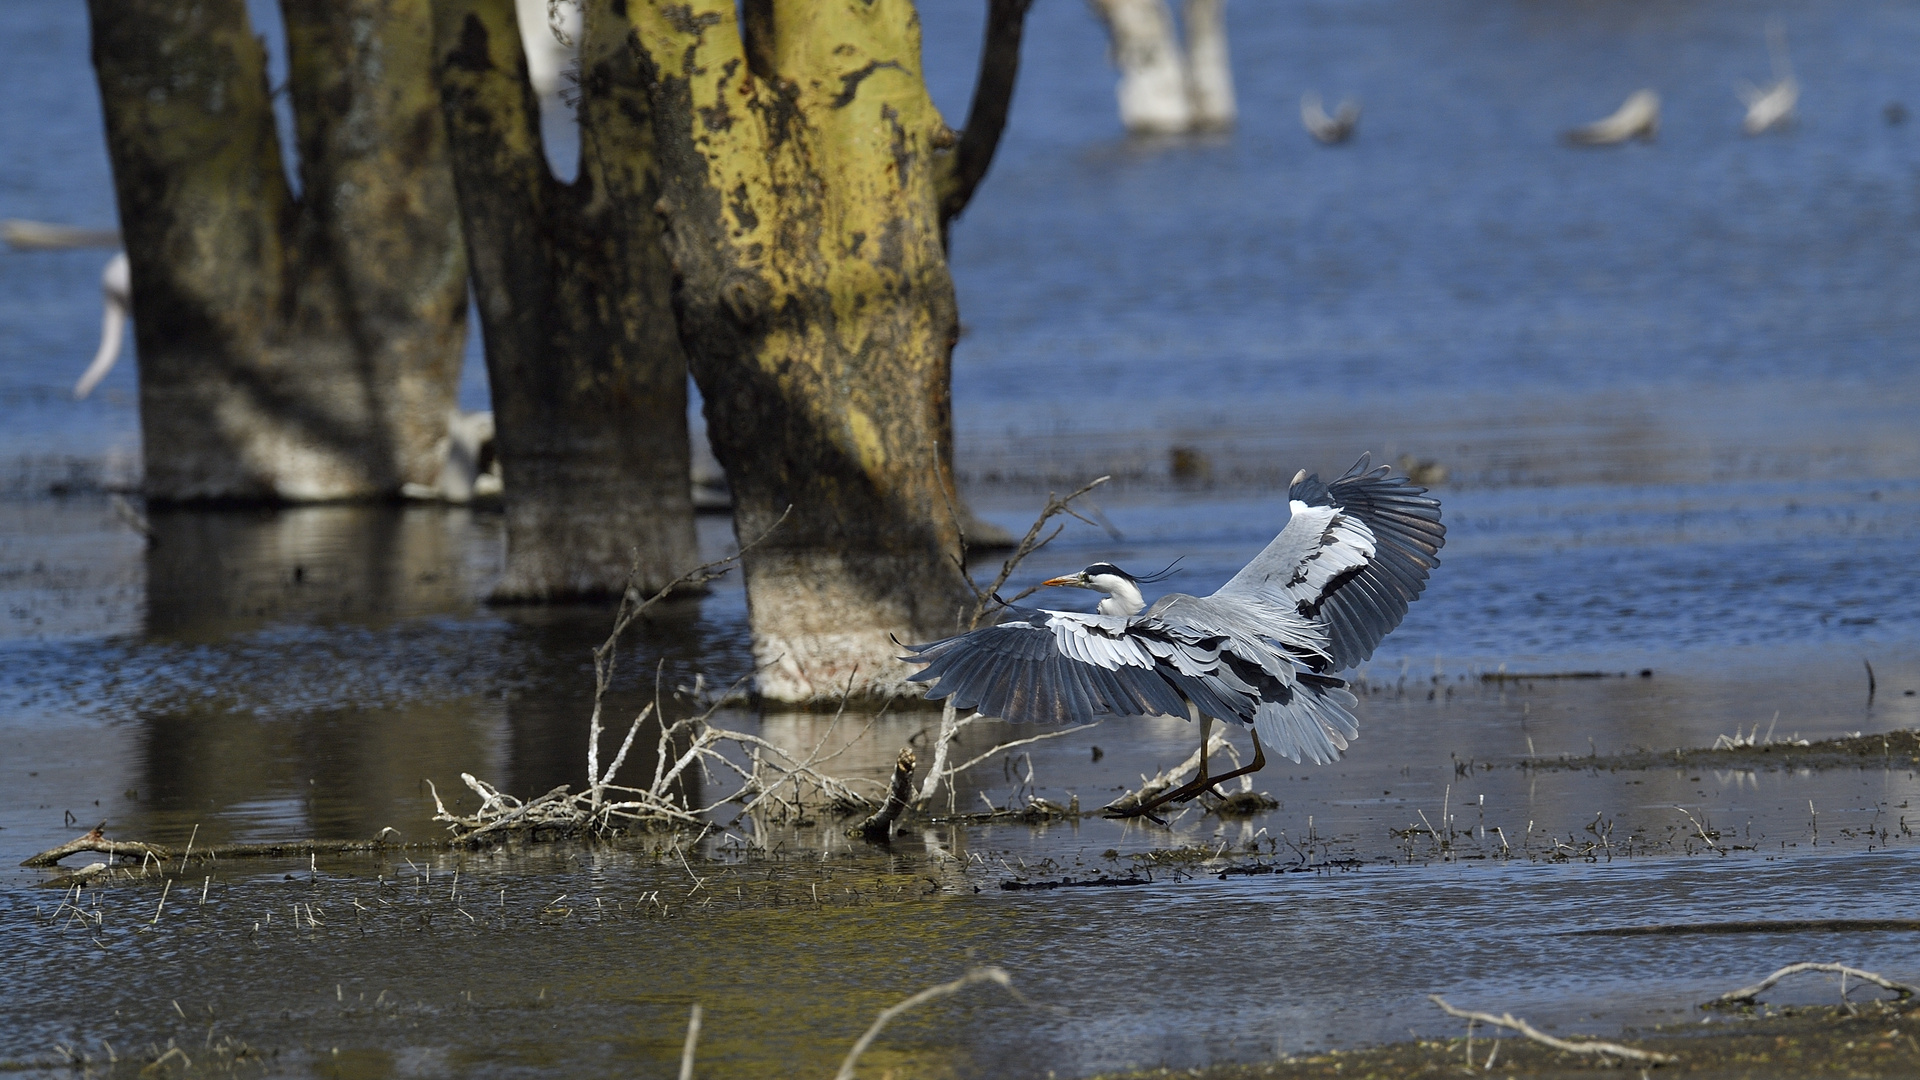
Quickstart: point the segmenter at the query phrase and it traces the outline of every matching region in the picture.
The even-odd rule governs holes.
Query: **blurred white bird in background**
[[[1742,82],[1735,90],[1748,109],[1742,127],[1745,134],[1756,135],[1794,120],[1800,87],[1793,73],[1786,45],[1784,26],[1778,19],[1770,19],[1767,26],[1769,49],[1775,80],[1770,86],[1763,88]]]
[[[119,357],[124,343],[126,326],[131,314],[131,292],[130,269],[126,254],[122,250],[112,257],[102,271],[103,316],[101,339],[94,358],[73,389],[74,400],[85,399],[109,373]],[[118,247],[122,241],[118,230],[77,227],[15,219],[0,222],[0,235],[15,250],[64,250],[93,247]]]
[[[1650,142],[1657,136],[1660,122],[1660,99],[1657,93],[1649,88],[1632,93],[1615,112],[1600,120],[1567,131],[1564,137],[1567,142],[1577,145],[1612,145],[1622,143],[1636,137]]]
[[[1359,104],[1351,100],[1343,100],[1331,117],[1324,109],[1322,99],[1317,92],[1310,91],[1303,95],[1301,103],[1301,118],[1304,127],[1314,138],[1324,144],[1332,145],[1344,142],[1353,134],[1361,113]]]

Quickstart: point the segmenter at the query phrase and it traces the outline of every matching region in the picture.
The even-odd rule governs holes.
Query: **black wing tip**
[[[1372,450],[1362,453],[1345,473],[1330,482],[1322,481],[1318,474],[1300,470],[1289,487],[1289,497],[1314,505],[1334,505],[1332,494],[1337,490],[1362,490],[1371,488],[1375,494],[1399,498],[1420,505],[1438,506],[1438,500],[1416,498],[1426,495],[1429,489],[1414,482],[1408,476],[1396,474],[1392,466],[1384,464],[1376,466],[1372,464]]]

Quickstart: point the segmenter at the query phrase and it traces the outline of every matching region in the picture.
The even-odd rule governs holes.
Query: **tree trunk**
[[[1121,120],[1130,133],[1151,135],[1231,129],[1236,113],[1224,13],[1225,0],[1185,0],[1182,19],[1186,45],[1183,53],[1167,0],[1090,0],[1091,5],[1109,30],[1113,63],[1122,72],[1117,92]]]
[[[1132,134],[1172,134],[1188,131],[1194,122],[1187,67],[1166,0],[1091,0],[1093,7],[1109,29],[1112,61],[1122,74],[1117,93],[1121,122]]]
[[[285,6],[302,186],[298,199],[290,190],[274,128],[263,47],[250,30],[243,0],[90,0],[93,46],[123,231],[132,268],[147,494],[154,502],[323,500],[391,496],[406,482],[432,482],[457,386],[465,328],[466,269],[434,89],[428,77],[430,25],[424,0],[350,0]]]
[[[637,553],[640,589],[652,592],[697,562],[691,501],[685,356],[677,335],[669,293],[671,276],[653,206],[658,197],[648,99],[626,47],[626,24],[611,21],[616,0],[591,0],[584,17],[580,95],[581,169],[571,185],[557,181],[547,166],[513,0],[442,0],[435,6],[436,55],[492,385],[508,532],[508,567],[494,599],[519,601],[620,594]]]
[[[918,16],[909,0],[823,0],[805,5],[745,0],[745,38],[733,0],[627,4],[652,102],[681,336],[704,397],[711,441],[734,491],[736,535],[750,541],[787,519],[746,558],[746,584],[761,694],[784,701],[830,701],[844,692],[891,694],[910,690],[894,639],[919,642],[963,629],[975,599],[960,570],[951,462],[950,360],[959,322],[943,242],[946,221],[961,208],[990,161],[1010,97],[1025,0],[995,0],[968,137],[957,139],[934,108],[921,76]]]
[[[1225,17],[1225,0],[1185,0],[1182,19],[1187,49],[1188,88],[1193,127],[1197,130],[1227,130],[1234,126],[1237,111],[1230,64]]]

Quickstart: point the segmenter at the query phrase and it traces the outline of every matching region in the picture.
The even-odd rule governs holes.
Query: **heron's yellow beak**
[[[1078,573],[1054,578],[1042,582],[1043,587],[1053,587],[1060,586],[1071,587],[1083,584],[1083,576]]]

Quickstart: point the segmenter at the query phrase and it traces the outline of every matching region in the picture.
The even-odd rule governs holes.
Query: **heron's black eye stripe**
[[[1096,576],[1106,574],[1120,577],[1131,580],[1131,576],[1110,563],[1101,562],[1089,565],[1082,572],[1089,576]]]

